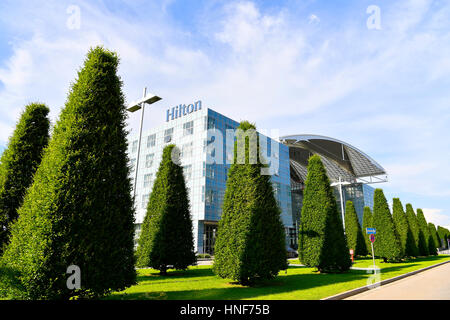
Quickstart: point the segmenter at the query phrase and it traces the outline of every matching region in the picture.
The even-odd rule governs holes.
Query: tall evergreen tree
[[[354,256],[364,256],[368,254],[365,242],[363,233],[360,225],[358,219],[355,208],[352,201],[346,201],[345,218],[345,231],[347,242],[348,248],[354,250]]]
[[[17,210],[22,203],[26,191],[31,184],[36,170],[41,161],[43,150],[48,145],[50,123],[48,117],[49,110],[47,106],[37,103],[33,103],[26,106],[20,117],[12,136],[10,137],[8,145],[0,159],[0,257],[2,254],[3,248],[8,242],[10,231],[10,226],[17,218]]]
[[[430,255],[429,248],[428,239],[429,241],[428,225],[424,216],[422,209],[418,208],[417,211],[417,215],[416,215],[419,228],[419,247],[418,245],[419,252],[421,256],[426,256]]]
[[[244,120],[240,125],[237,131],[237,141],[235,142],[234,161],[230,168],[225,192],[222,215],[219,225],[215,248],[215,259],[213,269],[216,274],[223,278],[235,279],[245,286],[257,279],[267,279],[275,277],[280,271],[287,268],[287,262],[286,243],[284,229],[280,216],[281,212],[277,204],[270,176],[262,174],[261,170],[265,167],[261,158],[260,149],[255,126]],[[251,150],[255,150],[254,145],[256,143],[256,158],[252,157]]]
[[[429,233],[428,242],[428,250],[430,255],[437,255],[438,242],[437,238],[436,229],[433,223],[428,223],[427,228],[428,226],[428,235]]]
[[[438,227],[435,227],[435,233],[438,246],[436,247],[442,249],[442,241],[440,237],[440,235],[438,231]]]
[[[373,228],[373,216],[370,207],[366,206],[365,205],[363,212],[363,229],[362,231],[364,236],[366,248],[367,248],[367,252],[370,253],[372,252],[371,244],[369,236],[366,232],[367,227],[368,228]]]
[[[438,225],[437,230],[441,243],[441,245],[443,249],[447,249],[448,247],[447,238],[449,233],[448,229],[444,228]]]
[[[384,259],[384,261],[399,261],[402,256],[402,250],[400,241],[391,215],[390,210],[382,189],[376,189],[374,196],[373,223],[376,230],[376,238],[374,245],[375,255]]]
[[[417,249],[414,238],[413,234],[410,227],[400,199],[394,197],[393,202],[393,220],[402,245],[402,250],[405,256],[412,257],[418,255]]]
[[[88,297],[97,297],[114,290],[122,290],[135,283],[136,277],[134,258],[134,211],[128,165],[124,98],[121,90],[122,82],[117,75],[118,57],[113,52],[97,47],[89,51],[83,67],[78,73],[78,78],[71,88],[65,107],[62,111],[40,165],[36,172],[33,183],[26,195],[17,220],[11,228],[11,241],[4,254],[2,264],[19,275],[20,286],[19,298],[30,299],[67,299],[75,296]],[[68,266],[77,265],[81,273],[81,289],[68,290]]]
[[[439,236],[438,235],[437,230],[434,224],[432,223],[428,223],[428,226],[429,232],[433,240],[433,241],[435,248],[439,248],[440,246]]]
[[[447,228],[444,228],[445,232],[445,234],[443,238],[445,243],[446,243],[446,247],[447,249],[449,248],[450,232]]]
[[[162,161],[158,170],[150,198],[148,203],[147,212],[144,220],[140,237],[138,242],[137,255],[137,265],[141,267],[151,267],[160,271],[161,275],[166,275],[168,266],[172,265],[175,269],[184,270],[196,261],[194,250],[193,227],[187,190],[183,172],[183,168],[172,160],[172,155],[179,154],[178,148],[173,144],[165,147],[163,151]]]
[[[406,215],[409,227],[410,227],[415,244],[415,252],[414,256],[418,256],[420,255],[419,244],[419,231],[420,231],[416,215],[413,208],[411,204],[407,203],[409,204],[406,204]]]
[[[301,220],[299,234],[299,253],[300,261],[305,265],[318,268],[319,271],[324,272],[345,271],[350,268],[351,262],[342,224],[338,211],[336,202],[326,171],[319,155],[313,155],[309,160],[307,171],[307,178],[305,184],[303,204],[301,214]]]

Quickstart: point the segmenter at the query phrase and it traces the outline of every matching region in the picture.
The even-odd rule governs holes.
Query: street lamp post
[[[339,187],[340,198],[341,210],[342,219],[344,230],[345,233],[345,213],[344,211],[345,209],[343,195],[342,185],[348,185],[351,183],[347,182],[341,180],[343,179],[339,176],[339,178],[338,182],[332,183],[331,186],[335,186],[338,185]]]
[[[147,88],[145,87],[143,91],[143,98],[129,105],[127,109],[129,112],[133,113],[141,109],[142,109],[141,114],[140,124],[139,131],[138,146],[136,162],[135,171],[134,185],[133,190],[133,198],[135,202],[138,173],[139,162],[141,145],[142,136],[143,122],[144,118],[145,104],[152,104],[162,99],[162,98],[152,94],[147,94]]]

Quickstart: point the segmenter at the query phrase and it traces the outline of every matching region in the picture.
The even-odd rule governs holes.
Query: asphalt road
[[[371,290],[362,293],[348,298],[345,300],[450,300],[450,262],[441,266],[430,269],[417,274]]]

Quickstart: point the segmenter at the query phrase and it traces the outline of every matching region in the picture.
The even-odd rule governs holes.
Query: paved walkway
[[[433,268],[380,287],[362,293],[348,298],[345,300],[450,300],[450,262],[441,266]]]

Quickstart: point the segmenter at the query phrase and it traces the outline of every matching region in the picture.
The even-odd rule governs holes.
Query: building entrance
[[[217,230],[218,226],[217,223],[209,223],[205,222],[204,229],[204,233],[203,237],[204,243],[204,253],[211,254],[209,255],[214,255],[214,247],[217,234]]]

